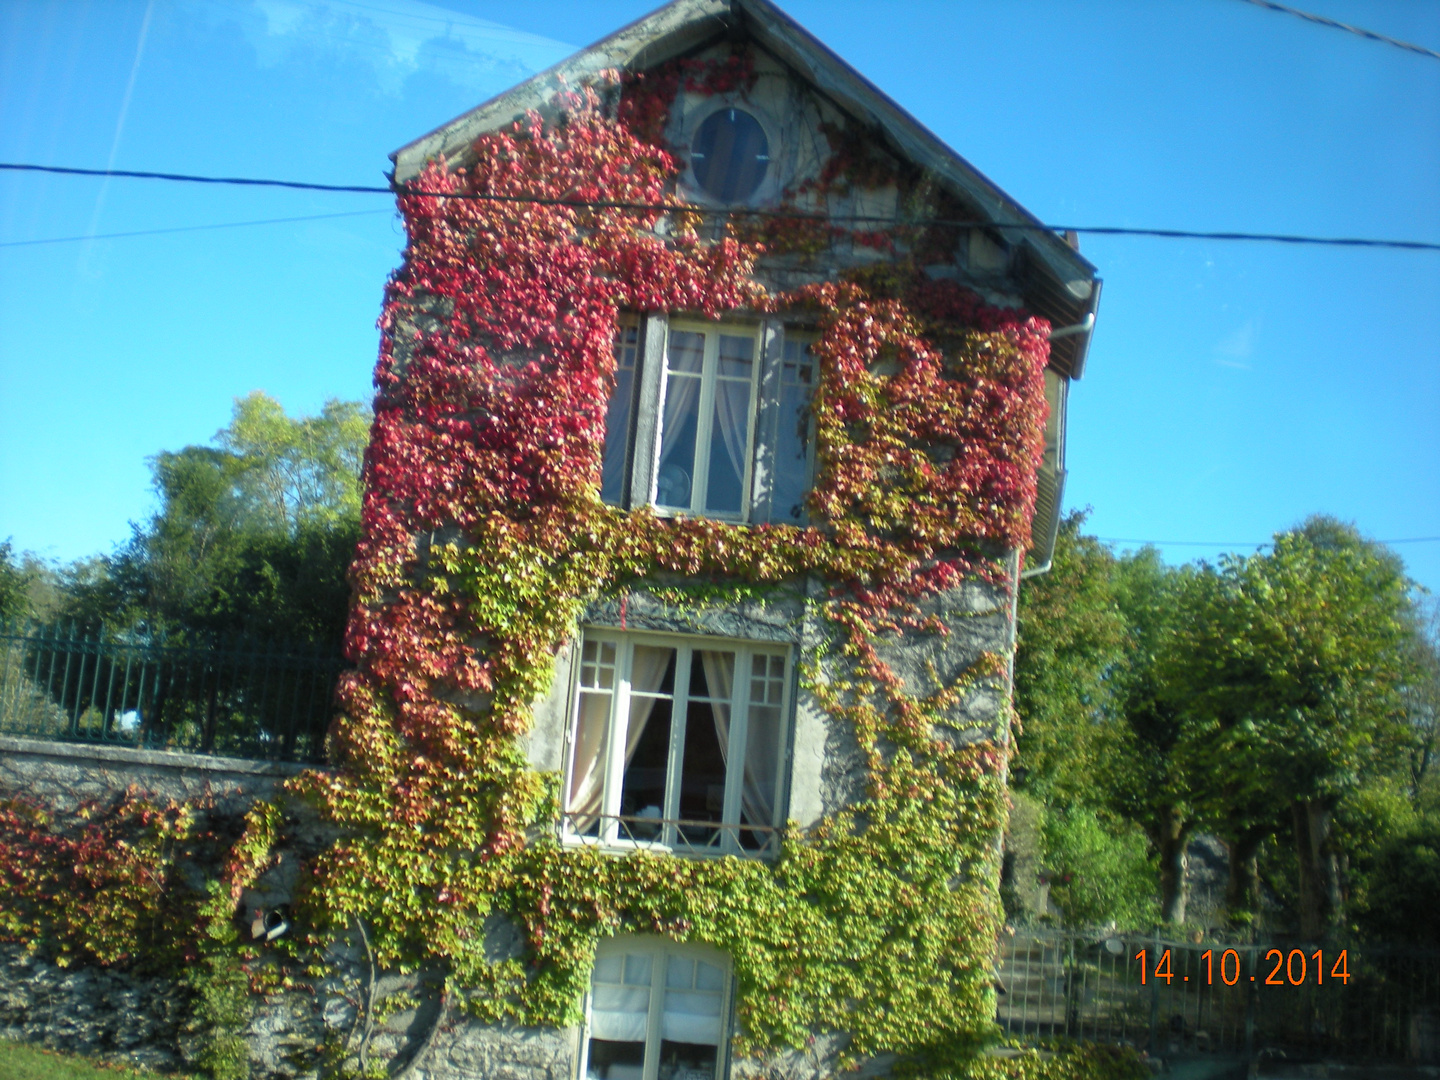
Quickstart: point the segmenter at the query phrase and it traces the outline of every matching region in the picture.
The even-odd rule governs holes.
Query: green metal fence
[[[323,759],[323,739],[332,710],[335,682],[343,662],[330,649],[232,637],[204,645],[166,643],[106,634],[82,634],[72,627],[0,626],[0,734],[273,760],[316,761]]]
[[[1419,949],[1356,944],[1311,945],[1278,939],[1270,942],[1177,941],[1155,936],[1102,931],[1090,934],[1021,929],[1001,937],[997,962],[997,1020],[1008,1033],[1029,1038],[1063,1037],[1130,1044],[1164,1058],[1222,1055],[1244,1060],[1345,1061],[1440,1064],[1440,954]]]

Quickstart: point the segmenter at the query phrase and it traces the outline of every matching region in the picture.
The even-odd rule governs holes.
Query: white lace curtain
[[[609,724],[613,698],[611,693],[582,692],[575,744],[575,752],[569,803],[573,827],[582,834],[592,828],[602,811],[605,751],[609,736]],[[625,765],[632,760],[658,699],[640,694],[658,692],[676,650],[646,646],[635,646],[631,667],[631,684],[630,713],[626,740]]]
[[[593,827],[602,811],[606,751],[613,694],[582,691],[577,723],[572,774],[568,804],[573,829],[584,834]],[[766,826],[774,824],[775,808],[774,798],[780,749],[778,708],[757,701],[750,705],[741,792],[742,823]],[[636,645],[632,655],[630,711],[626,734],[625,765],[633,759],[655,708],[658,692],[676,652],[670,648]],[[702,666],[710,698],[708,703],[723,764],[729,774],[731,706],[735,696],[736,653],[727,651],[697,650],[695,655]]]

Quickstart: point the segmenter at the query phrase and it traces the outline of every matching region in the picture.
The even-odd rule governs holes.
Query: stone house
[[[429,845],[406,873],[439,921],[410,936],[403,917],[377,914],[376,941],[442,964],[456,987],[513,977],[508,1006],[483,1006],[490,1074],[576,1076],[613,1080],[821,1074],[843,1059],[882,1072],[897,1060],[933,1061],[984,1036],[1005,752],[1009,739],[1009,666],[1019,577],[1048,567],[1063,491],[1066,388],[1082,371],[1100,290],[1095,267],[768,0],[677,0],[394,153],[394,178],[411,241],[387,301],[351,649],[359,664],[335,738],[341,769],[330,811],[343,823],[365,803],[370,841],[352,852],[375,874],[416,833]],[[451,906],[486,924],[483,947],[447,938]],[[881,826],[907,821],[895,844],[937,861],[901,870]],[[493,889],[485,893],[460,850],[485,850]],[[850,884],[883,878],[866,923]],[[968,837],[954,858],[935,851],[941,836]],[[457,806],[479,806],[470,833]]]

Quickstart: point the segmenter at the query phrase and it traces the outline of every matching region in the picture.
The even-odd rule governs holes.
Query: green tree
[[[308,526],[331,526],[359,518],[360,509],[359,477],[369,433],[370,413],[361,403],[327,400],[319,416],[289,418],[277,401],[258,391],[236,401],[231,423],[215,435],[219,449],[230,456],[224,474],[232,483],[236,509],[247,528],[297,534]]]
[[[1184,756],[1211,805],[1222,805],[1234,826],[1237,812],[1257,830],[1288,818],[1296,862],[1300,932],[1308,938],[1322,937],[1340,912],[1340,867],[1331,835],[1334,811],[1342,798],[1368,778],[1394,769],[1412,739],[1402,693],[1409,674],[1413,628],[1407,580],[1397,557],[1335,520],[1316,516],[1297,529],[1277,535],[1272,553],[1224,558],[1219,569],[1202,569],[1168,650],[1162,673],[1187,712]]]
[[[15,557],[11,540],[0,542],[0,624],[23,618],[27,614],[30,577],[25,568]]]
[[[66,584],[66,615],[87,626],[107,625],[156,633],[205,636],[238,632],[338,641],[343,633],[349,595],[345,577],[359,534],[359,469],[368,435],[368,412],[359,403],[329,401],[319,416],[290,418],[272,398],[258,392],[236,401],[230,424],[215,435],[215,446],[193,446],[157,454],[150,462],[160,509],[114,556],[72,569]]]
[[[1051,810],[1045,814],[1043,829],[1046,869],[1051,899],[1061,911],[1067,926],[1100,926],[1112,922],[1125,927],[1145,926],[1155,918],[1154,887],[1154,868],[1148,856],[1146,838],[1137,827],[1124,823],[1106,823],[1093,810],[1078,806],[1063,810]]]
[[[1158,661],[1185,615],[1183,601],[1194,571],[1166,566],[1155,549],[1149,547],[1117,561],[1112,588],[1127,630],[1123,650],[1108,679],[1110,696],[1105,725],[1106,761],[1098,776],[1110,810],[1138,826],[1149,840],[1158,862],[1161,919],[1174,923],[1184,923],[1187,908],[1186,853],[1190,836],[1200,822],[1191,775],[1184,753],[1187,718],[1165,679]]]
[[[1405,829],[1384,837],[1372,856],[1369,874],[1370,887],[1357,905],[1357,922],[1361,929],[1380,940],[1403,941],[1431,947],[1440,946],[1440,920],[1435,919],[1435,897],[1440,894],[1440,812],[1416,816]]]
[[[1099,721],[1109,696],[1107,677],[1122,655],[1127,629],[1112,586],[1116,557],[1094,537],[1082,534],[1085,511],[1069,513],[1059,527],[1051,571],[1022,582],[1018,601],[1014,688],[1015,706],[1020,719],[1016,762],[1012,778],[1016,787],[1046,801],[1096,806],[1105,802],[1095,787],[1109,749],[1099,739]]]
[[[1434,766],[1440,751],[1440,605],[1434,597],[1427,597],[1424,602],[1415,604],[1411,645],[1410,677],[1403,689],[1406,710],[1414,739],[1409,749],[1408,778],[1411,799],[1418,802],[1436,781]]]

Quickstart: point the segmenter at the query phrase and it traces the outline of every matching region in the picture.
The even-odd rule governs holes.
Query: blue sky
[[[789,0],[785,9],[1044,221],[1440,240],[1440,62],[1231,0],[944,0],[936,2]],[[109,549],[153,510],[146,456],[206,440],[227,421],[234,397],[264,389],[293,412],[316,411],[327,397],[369,398],[381,290],[403,238],[384,197],[328,195],[0,174],[0,242],[323,214],[355,214],[299,223],[0,249],[0,538],[61,561]],[[1106,285],[1087,373],[1071,395],[1068,506],[1093,506],[1090,528],[1103,537],[1227,542],[1216,548],[1165,545],[1176,562],[1257,541],[1315,511],[1339,515],[1377,539],[1440,536],[1440,255],[1081,236]],[[0,160],[377,184],[393,149],[649,10],[652,2],[436,0],[8,0],[0,6]],[[1304,0],[1310,10],[1440,49],[1440,3]],[[1399,546],[1417,580],[1440,592],[1440,543]]]

